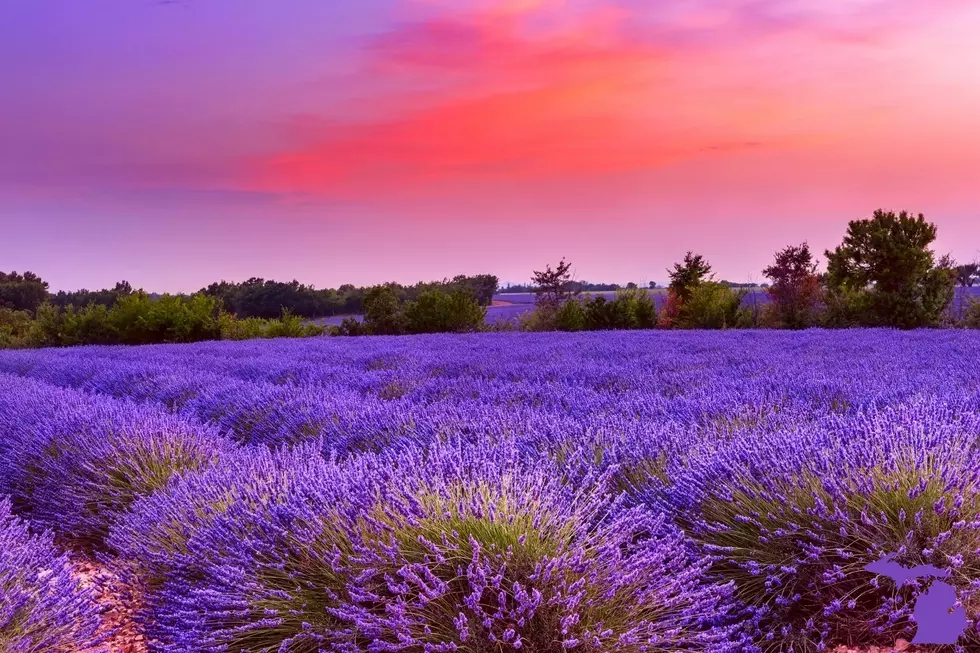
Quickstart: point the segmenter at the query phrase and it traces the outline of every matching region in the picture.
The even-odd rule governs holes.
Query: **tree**
[[[962,287],[972,287],[976,282],[980,281],[980,263],[974,261],[974,263],[958,265],[955,269],[956,275],[956,282]]]
[[[649,289],[656,289],[658,286],[656,282],[654,281],[650,281],[648,285]]]
[[[470,292],[473,298],[482,306],[488,306],[493,302],[493,297],[498,290],[499,280],[497,276],[488,274],[482,274],[473,276],[457,275],[448,286],[446,290],[451,291],[457,288],[461,288]]]
[[[889,326],[908,328],[936,325],[952,299],[955,281],[955,272],[947,256],[937,261],[929,246],[936,240],[937,226],[927,222],[921,213],[914,217],[905,210],[898,214],[877,209],[872,218],[851,221],[842,244],[833,251],[828,251],[827,285],[830,294],[848,298],[843,312],[849,313],[853,322],[867,326]]]
[[[395,286],[390,284],[375,286],[365,292],[363,301],[364,309],[364,324],[370,333],[377,335],[396,335],[404,333],[404,320]]]
[[[628,282],[626,286],[626,289],[630,290],[637,289],[638,285],[634,282]]]
[[[778,324],[792,329],[803,328],[813,325],[821,292],[820,280],[816,272],[817,265],[807,242],[805,242],[798,246],[789,246],[776,253],[775,262],[764,270],[763,274],[774,282],[767,290],[772,301],[771,306]]]
[[[7,308],[17,311],[29,311],[33,313],[44,302],[48,299],[48,283],[44,281],[37,275],[31,272],[19,274],[15,271],[10,273],[0,272],[0,308]]]
[[[486,317],[486,308],[480,305],[471,292],[465,288],[460,287],[448,292],[439,289],[423,291],[414,301],[409,302],[405,307],[404,312],[407,331],[411,333],[462,333],[478,331],[483,325]]]
[[[683,263],[675,263],[673,270],[667,270],[670,277],[669,291],[679,298],[680,302],[687,301],[696,287],[703,282],[711,278],[711,266],[704,259],[702,255],[688,251],[685,255]]]
[[[549,263],[544,271],[533,271],[532,282],[535,286],[536,301],[539,307],[555,310],[569,299],[576,297],[581,293],[581,289],[576,287],[572,280],[571,269],[571,264],[563,258],[553,271]]]

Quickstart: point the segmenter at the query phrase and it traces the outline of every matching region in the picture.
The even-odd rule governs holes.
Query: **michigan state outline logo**
[[[870,572],[889,577],[900,587],[910,580],[922,578],[932,579],[926,592],[919,594],[913,607],[913,614],[917,627],[916,633],[911,643],[926,645],[954,645],[967,628],[968,622],[963,606],[956,607],[957,597],[953,586],[938,579],[949,578],[949,571],[929,565],[920,565],[910,568],[904,567],[893,561],[894,554],[888,554],[879,560],[866,565],[864,569]]]

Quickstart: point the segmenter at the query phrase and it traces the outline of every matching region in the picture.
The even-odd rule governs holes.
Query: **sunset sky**
[[[257,276],[328,286],[418,280],[487,272],[511,282],[527,282],[532,270],[566,256],[581,280],[664,282],[667,268],[690,248],[705,255],[724,279],[759,281],[776,248],[806,240],[819,252],[840,242],[848,220],[870,216],[876,208],[922,212],[940,228],[937,250],[970,261],[980,250],[980,1],[961,0],[2,0],[0,12],[0,269],[38,272],[56,289],[110,286],[120,278],[155,291],[193,291],[219,278],[236,281]]]

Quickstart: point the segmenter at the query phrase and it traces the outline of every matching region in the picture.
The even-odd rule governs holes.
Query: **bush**
[[[554,313],[554,325],[557,330],[569,332],[580,331],[586,329],[586,312],[582,302],[574,298],[563,303]]]
[[[267,325],[266,319],[255,317],[250,317],[239,319],[228,313],[222,313],[219,317],[220,339],[237,341],[262,338],[265,337]]]
[[[745,311],[741,305],[745,290],[733,290],[718,282],[708,281],[699,284],[690,290],[689,300],[681,301],[675,325],[683,328],[706,329],[719,329],[734,328],[740,325],[745,318]]]
[[[351,317],[344,317],[341,323],[331,335],[346,336],[356,336],[367,335],[367,329],[362,323],[355,318]]]
[[[280,318],[269,321],[264,337],[271,338],[285,337],[290,338],[294,338],[315,337],[323,334],[325,330],[323,326],[311,323],[307,323],[303,318],[287,310],[283,312]]]
[[[10,494],[16,508],[31,516],[33,521],[86,548],[98,549],[113,520],[139,497],[148,495],[166,485],[173,475],[207,468],[232,446],[209,428],[183,420],[147,405],[100,397],[95,398],[80,392],[62,391],[53,398],[55,408],[26,411],[20,419],[4,426],[3,458],[0,462],[0,490]],[[15,391],[5,401],[18,402]],[[25,385],[19,391],[31,393],[31,388]]]
[[[729,633],[719,624],[730,611],[730,590],[704,581],[705,559],[690,555],[682,535],[658,515],[641,508],[620,511],[603,478],[580,478],[576,486],[564,483],[559,469],[545,459],[527,463],[513,442],[459,449],[451,445],[389,457],[361,457],[350,466],[310,465],[283,484],[281,472],[251,476],[254,490],[190,490],[210,477],[217,481],[218,470],[174,484],[167,492],[140,503],[117,538],[135,559],[156,559],[158,586],[152,593],[154,635],[166,650],[474,651],[504,650],[661,651],[723,649]],[[188,520],[175,541],[168,525]],[[193,508],[179,506],[183,495]]]
[[[866,571],[865,566],[891,553],[904,566],[930,564],[947,569],[974,626],[960,643],[980,644],[976,623],[980,605],[975,597],[980,566],[980,456],[980,419],[968,410],[953,411],[940,399],[848,417],[828,419],[825,428],[805,430],[789,436],[784,432],[729,444],[716,455],[691,458],[687,471],[676,474],[668,496],[689,534],[719,559],[713,571],[734,582],[758,630],[759,644],[771,650],[809,652],[849,641],[887,646],[900,637],[911,639],[913,599],[929,581],[914,581],[899,589],[887,579]]]
[[[534,309],[525,312],[520,315],[518,320],[519,330],[524,331],[536,332],[551,331],[555,330],[556,326],[557,309],[555,309],[551,303],[541,303],[536,305]]]
[[[166,295],[153,300],[146,293],[139,292],[119,298],[109,313],[108,319],[114,330],[119,344],[183,343],[219,339],[221,334],[219,299],[203,295],[195,295],[188,297]]]
[[[486,308],[480,305],[468,290],[458,289],[450,293],[439,290],[428,290],[420,293],[416,300],[407,303],[404,308],[405,328],[410,333],[461,333],[479,331],[484,324],[486,317]]]
[[[27,525],[12,514],[10,500],[0,497],[0,651],[7,653],[23,653],[88,650],[100,644],[99,630],[102,612],[91,589],[85,589],[73,575],[70,561],[66,555],[60,555],[52,545],[52,534],[32,535]]]
[[[5,308],[0,308],[0,349],[8,348],[23,347],[27,345],[32,323],[32,315],[27,311],[21,311]]]
[[[103,305],[91,304],[78,311],[70,304],[62,313],[60,320],[60,333],[59,344],[65,346],[114,344],[117,340],[117,336],[109,321],[109,310]]]
[[[969,304],[966,309],[963,320],[963,324],[966,328],[975,329],[980,329],[980,301],[975,299],[971,299]]]

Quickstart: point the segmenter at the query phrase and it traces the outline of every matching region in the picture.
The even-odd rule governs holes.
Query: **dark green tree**
[[[553,271],[549,263],[543,271],[533,271],[532,282],[535,287],[536,302],[539,307],[554,310],[561,306],[565,301],[577,297],[581,292],[581,288],[577,287],[572,279],[571,268],[571,263],[562,259]]]
[[[668,288],[682,303],[689,300],[694,289],[703,282],[711,279],[712,268],[702,255],[687,251],[682,263],[674,263],[674,270],[668,270],[670,281]]]
[[[404,318],[395,284],[390,283],[369,288],[364,294],[363,304],[364,308],[364,326],[372,335],[396,335],[404,333],[405,329]]]
[[[0,308],[7,308],[17,311],[29,311],[33,313],[43,303],[48,299],[48,283],[44,281],[37,275],[31,272],[19,274],[15,271],[10,273],[0,272]]]
[[[916,216],[904,211],[898,214],[877,209],[872,218],[851,221],[842,244],[833,251],[828,251],[827,285],[833,301],[845,297],[843,313],[850,314],[850,322],[868,326],[885,326],[912,328],[937,325],[953,297],[955,273],[948,257],[937,260],[933,251],[929,247],[936,239],[937,230],[935,225],[926,221],[921,213]]]
[[[956,282],[962,287],[972,287],[976,282],[980,281],[980,263],[974,262],[974,263],[958,265],[955,269],[956,277]]]

